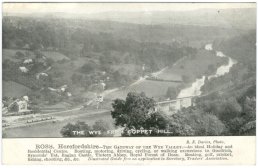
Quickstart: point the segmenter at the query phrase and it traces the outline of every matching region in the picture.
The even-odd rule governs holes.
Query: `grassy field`
[[[205,74],[208,70],[209,65],[214,65],[215,68],[218,66],[216,65],[222,62],[222,58],[215,56],[215,53],[210,52],[205,50],[199,50],[199,52],[193,57],[187,57],[182,61],[181,61],[175,65],[165,70],[164,73],[160,74],[159,78],[170,80],[178,80],[182,79],[183,74],[184,75],[189,77],[190,81],[191,82]]]
[[[109,94],[106,98],[112,100],[117,98],[124,99],[126,99],[125,98],[129,92],[136,92],[140,93],[141,92],[145,92],[146,96],[151,97],[152,97],[155,99],[162,97],[166,94],[168,87],[174,86],[175,88],[178,84],[179,86],[179,83],[168,82],[154,81],[146,80],[142,82],[142,83],[127,87],[128,88],[122,89],[120,90]]]
[[[209,65],[213,65],[217,68],[217,64],[221,62],[223,60],[219,57],[216,57],[214,53],[203,50],[200,50],[195,57],[187,57],[183,58],[172,66],[174,64],[172,63],[170,68],[167,69],[157,77],[159,78],[167,80],[182,80],[182,76],[185,75],[189,77],[189,83],[193,82],[195,79],[203,75],[207,72],[208,68]],[[106,99],[114,99],[119,98],[124,99],[128,93],[129,92],[145,92],[145,93],[148,97],[152,97],[156,100],[165,96],[169,87],[177,87],[178,85],[182,85],[182,83],[178,83],[159,81],[152,81],[147,80],[135,85],[127,87],[128,88],[121,89],[108,95]]]
[[[31,90],[27,87],[25,86],[12,81],[3,81],[3,96],[12,97],[18,97],[28,95],[28,94]]]
[[[16,52],[18,52],[18,51],[22,53],[26,56],[32,58],[36,57],[35,56],[34,53],[28,50],[16,49],[3,49],[3,58],[5,59],[9,59],[13,61],[19,61],[19,59],[15,58]],[[65,59],[65,60],[69,60],[71,59],[66,56],[58,52],[52,51],[42,51],[42,52],[47,58],[51,58],[55,61],[59,61]]]
[[[115,71],[119,71],[119,73],[126,75],[134,75],[140,72],[141,72],[141,67],[133,64],[122,64],[118,65],[112,65],[112,69]]]
[[[22,53],[26,56],[27,55],[31,55],[28,57],[33,58],[34,58],[34,55],[31,51],[19,49],[3,49],[2,52],[3,60],[6,59],[8,59],[12,61],[17,62],[21,60],[16,58],[15,57],[17,51],[18,53],[18,51]]]
[[[60,61],[64,59],[65,60],[69,60],[71,59],[66,56],[58,52],[50,51],[43,51],[42,53],[48,58],[50,58],[54,60],[55,61]]]
[[[106,113],[102,114],[97,114],[89,116],[85,116],[81,117],[81,116],[76,118],[67,120],[59,121],[55,123],[50,122],[48,123],[41,123],[34,125],[23,127],[7,129],[3,130],[3,131],[6,135],[6,137],[10,138],[14,138],[18,137],[21,138],[40,137],[48,137],[46,138],[55,137],[61,137],[60,131],[62,128],[64,126],[69,122],[73,123],[77,121],[84,121],[86,124],[93,125],[95,122],[96,121],[101,119],[109,123],[113,123],[113,119],[111,117],[110,113]]]

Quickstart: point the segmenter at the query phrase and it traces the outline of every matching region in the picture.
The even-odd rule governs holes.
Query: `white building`
[[[25,59],[23,63],[26,64],[32,63],[34,61],[31,59],[26,59],[26,61]]]
[[[205,50],[211,51],[212,50],[213,50],[212,44],[206,44],[205,46]]]
[[[18,112],[16,113],[25,112],[31,111],[28,109],[28,103],[29,99],[28,96],[24,96],[23,98],[15,100],[15,101],[11,103],[8,107],[8,111],[13,112]]]
[[[96,100],[98,103],[103,102],[104,98],[102,95],[98,95],[96,99]]]
[[[20,67],[18,68],[22,71],[20,72],[27,73],[29,71],[26,67]]]
[[[36,75],[36,78],[39,79],[41,75],[42,76],[48,77],[48,74],[44,73],[40,73]]]
[[[101,84],[101,85],[103,89],[104,91],[106,86],[106,85],[103,81]]]

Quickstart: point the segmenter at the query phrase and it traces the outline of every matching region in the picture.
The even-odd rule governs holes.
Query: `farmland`
[[[54,61],[69,60],[71,59],[66,56],[58,52],[52,51],[43,51],[42,53],[48,58],[50,58],[54,60]]]
[[[119,90],[108,95],[108,99],[122,98],[124,99],[129,92],[144,92],[147,96],[155,98],[157,100],[166,96],[167,91],[169,87],[175,87],[173,88],[179,87],[183,88],[184,87],[195,80],[197,78],[203,75],[209,71],[209,66],[217,67],[218,65],[222,64],[224,60],[220,57],[216,57],[215,53],[207,52],[205,50],[201,50],[194,56],[184,57],[170,66],[170,67],[164,70],[164,72],[159,75],[158,78],[166,80],[182,80],[182,76],[187,76],[189,79],[183,83],[156,81],[145,80],[138,84],[132,85]]]
[[[3,57],[3,60],[7,59],[15,62],[19,62],[21,58],[15,57],[17,52],[21,52],[22,53],[26,56],[34,58],[34,56],[33,52],[27,50],[21,49],[3,49],[2,53]]]
[[[70,122],[74,123],[78,120],[90,125],[100,119],[113,125],[118,121],[113,112],[117,110],[118,117],[124,116],[128,108],[128,114],[132,113],[133,119],[128,120],[132,121],[141,117],[141,112],[147,113],[142,116],[148,116],[153,108],[157,114],[164,112],[169,115],[169,120],[156,128],[163,127],[175,128],[173,124],[187,128],[189,123],[189,129],[183,130],[182,135],[223,135],[229,132],[236,135],[240,133],[227,129],[235,124],[239,124],[239,128],[249,121],[253,121],[254,117],[242,118],[250,111],[244,111],[255,99],[254,95],[247,93],[233,95],[230,101],[222,97],[228,92],[222,89],[236,85],[238,87],[243,85],[243,81],[253,81],[255,72],[255,41],[251,38],[256,37],[255,33],[243,35],[249,32],[236,27],[221,25],[175,24],[176,19],[168,19],[163,23],[158,25],[138,23],[126,23],[109,20],[89,20],[80,18],[44,17],[5,15],[3,19],[3,91],[5,112],[3,117],[5,137],[60,137],[60,130]],[[193,107],[181,106],[177,109],[169,108],[160,109],[156,107],[161,103],[176,102],[173,100],[187,92],[194,96],[204,96],[212,90],[219,90],[216,102],[210,102],[215,105],[210,107],[208,102],[187,103]],[[123,123],[133,128],[140,128],[149,129],[148,121],[155,123],[157,117],[163,117],[152,113],[148,118],[143,118],[140,125],[132,123]],[[199,122],[209,123],[211,119],[219,127],[215,133],[211,131],[198,129],[206,126]],[[208,77],[216,74],[223,66],[232,67],[232,72],[226,71],[224,77],[220,76]],[[155,99],[151,103],[144,103],[140,105],[135,110],[131,107],[151,98]],[[123,104],[123,100],[113,101],[117,99],[125,99],[130,100],[130,96],[135,94],[134,101]],[[23,113],[19,103],[23,100],[24,106],[30,113]],[[231,57],[237,61],[237,65],[227,66]],[[15,112],[8,106],[11,101],[15,101]],[[155,13],[165,18],[170,13]],[[178,14],[178,21],[182,20],[183,14]],[[154,15],[149,15],[150,19],[156,21]],[[224,118],[225,115],[231,116],[225,122]],[[116,103],[122,108],[116,110]],[[195,109],[194,115],[187,115]],[[218,52],[226,54],[218,57]],[[178,112],[177,119],[172,117]],[[231,38],[241,34],[240,38]],[[147,97],[143,95],[139,92],[144,92]],[[145,109],[149,104],[153,106]],[[51,117],[46,121],[44,117]],[[215,10],[215,16],[219,15]],[[209,108],[217,106],[221,108]],[[189,118],[193,122],[187,122]],[[224,115],[225,111],[230,113]],[[181,135],[180,129],[178,135]]]
[[[98,114],[81,116],[75,117],[71,120],[71,118],[68,118],[64,120],[55,122],[51,122],[45,123],[47,122],[37,123],[36,125],[32,125],[23,127],[11,128],[10,129],[8,128],[4,130],[6,136],[14,138],[17,137],[27,137],[25,138],[32,137],[61,137],[60,131],[63,126],[69,122],[73,123],[80,120],[81,121],[85,121],[87,124],[92,125],[95,121],[99,120],[103,120],[112,123],[113,121],[111,117],[110,113],[104,113],[102,114]]]
[[[216,57],[215,53],[209,52],[202,49],[200,49],[197,54],[183,59],[184,60],[181,60],[173,66],[169,68],[163,73],[158,77],[163,79],[170,80],[181,80],[183,75],[189,77],[189,81],[194,81],[195,79],[200,77],[209,71],[209,67],[211,67],[215,68],[224,63],[226,61],[225,60],[218,57]],[[214,73],[214,71],[212,68],[211,71],[213,70]]]
[[[3,81],[3,97],[18,97],[26,95],[28,95],[28,92],[29,94],[31,90],[27,87],[25,86],[12,81]]]

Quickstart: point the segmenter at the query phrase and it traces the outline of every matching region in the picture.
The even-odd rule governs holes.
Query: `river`
[[[190,87],[183,89],[180,91],[177,97],[178,98],[188,97],[197,96],[201,95],[201,87],[205,84],[205,80],[206,76],[202,76],[201,78],[196,79],[196,81],[192,83]],[[226,56],[223,52],[219,51],[216,51],[216,56],[220,57],[224,57],[228,58],[228,63],[217,68],[216,73],[212,75],[208,76],[208,80],[216,77],[222,76],[229,72],[232,66],[237,63],[237,61],[228,56]],[[187,107],[191,106],[191,98],[185,98],[187,99],[182,99],[177,101],[176,104],[176,110],[178,110],[182,108],[183,107]],[[206,50],[211,51],[213,50],[213,48],[212,44],[206,44],[205,47]]]
[[[60,137],[60,131],[63,126],[69,122],[74,122],[78,120],[84,121],[89,124],[93,124],[97,120],[102,119],[111,123],[114,121],[109,113],[93,114],[89,116],[88,113],[79,110],[77,117],[66,120],[64,120],[54,123],[41,123],[30,126],[13,128],[9,128],[5,129],[6,134],[10,137]],[[162,87],[165,88],[164,92],[165,94],[167,87],[171,86],[171,83],[150,81],[146,81],[145,78],[142,78],[130,85],[130,87],[143,86],[139,88],[141,90],[148,89],[152,91],[152,92],[156,91],[161,92]],[[193,82],[190,87],[181,90],[177,97],[178,98],[186,97],[197,96],[201,95],[201,88],[204,84],[204,79],[205,81],[206,76],[202,76],[202,77]],[[208,76],[208,79],[221,76],[229,72],[232,66],[237,63],[237,61],[225,55],[221,51],[217,51],[215,56],[222,57],[228,57],[228,64],[218,67],[215,74]],[[176,109],[180,109],[182,107],[189,107],[191,104],[191,98],[185,99],[176,102]],[[115,89],[109,90],[103,92],[103,96],[114,94],[114,93],[123,91],[126,92],[125,97],[129,90],[125,90],[118,88]],[[206,50],[213,51],[212,44],[207,44],[205,47]],[[151,82],[160,84],[154,87],[151,85],[149,89],[145,82],[148,82],[149,86]],[[153,75],[158,75],[162,73],[167,68],[164,68]],[[158,88],[160,89],[152,89],[154,88]],[[165,86],[163,87],[161,85],[161,84]]]

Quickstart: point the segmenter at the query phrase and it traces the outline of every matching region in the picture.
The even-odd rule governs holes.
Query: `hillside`
[[[23,85],[16,83],[12,81],[3,81],[3,95],[1,96],[6,97],[17,97],[15,98],[23,96],[30,94],[31,91],[32,90],[27,87]]]

